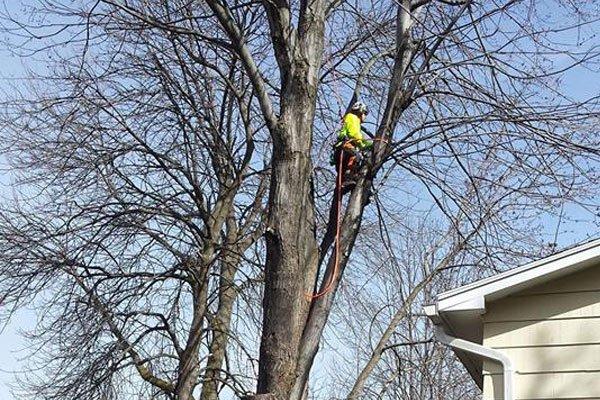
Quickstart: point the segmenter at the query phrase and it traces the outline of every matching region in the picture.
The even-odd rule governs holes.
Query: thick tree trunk
[[[281,107],[278,125],[272,130],[273,144],[273,156],[266,241],[267,249],[265,271],[264,311],[259,366],[258,394],[273,394],[277,400],[288,400],[297,376],[297,364],[302,336],[310,307],[310,298],[317,270],[319,247],[316,239],[313,184],[313,166],[311,158],[312,134],[318,84],[318,76],[322,59],[326,2],[319,0],[310,2],[300,1],[301,9],[297,32],[290,27],[289,12],[285,4],[279,3],[282,7],[273,7],[273,3],[268,3],[267,9],[274,42],[274,48],[281,72]]]
[[[370,180],[362,180],[358,183],[357,188],[350,197],[342,224],[343,228],[340,240],[340,256],[339,265],[340,269],[334,281],[333,288],[330,292],[314,301],[311,307],[309,318],[306,323],[302,339],[297,368],[297,378],[289,399],[294,400],[301,400],[305,392],[310,370],[317,352],[322,334],[331,310],[338,286],[359,232],[362,215],[371,184]],[[332,254],[328,261],[327,273],[323,281],[328,282],[328,274],[334,271],[333,265],[336,261]]]
[[[315,224],[310,150],[312,123],[312,113],[308,112],[303,117],[295,120],[290,118],[285,135],[290,140],[276,145],[273,162],[267,234],[267,261],[266,259],[263,328],[260,355],[258,393],[270,393],[275,395],[277,399],[286,399],[295,380],[297,358],[300,341],[310,304],[310,300],[307,294],[312,292],[312,283],[316,272],[318,256],[318,247],[315,235]]]

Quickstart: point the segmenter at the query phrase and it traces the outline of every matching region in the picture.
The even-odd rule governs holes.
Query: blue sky
[[[12,371],[17,370],[23,365],[19,360],[27,354],[25,341],[18,334],[19,330],[32,328],[35,323],[35,313],[25,310],[16,314],[10,325],[6,326],[0,333],[0,400],[13,400],[18,399],[10,394],[8,385],[13,379]],[[566,75],[563,81],[563,91],[576,98],[586,98],[600,93],[600,74],[583,68],[577,68]],[[576,221],[561,226],[561,234],[559,238],[559,246],[566,246],[581,241],[587,240],[592,236],[598,235],[598,226],[592,223],[579,221],[578,219],[589,219],[589,216],[574,208],[567,208],[566,212]],[[30,62],[26,64],[21,60],[10,55],[6,49],[0,46],[0,64],[2,68],[0,72],[0,99],[4,98],[6,93],[10,93],[12,84],[19,82],[19,78],[24,76],[26,67],[35,67]],[[0,168],[0,200],[10,195],[10,177],[4,168]],[[548,219],[548,228],[551,232],[556,225],[556,221]]]

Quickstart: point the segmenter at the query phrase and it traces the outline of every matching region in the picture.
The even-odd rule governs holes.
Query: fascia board
[[[433,304],[423,306],[424,312],[434,325],[442,327],[442,329],[453,335],[456,335],[460,337],[464,337],[464,332],[459,332],[455,330],[451,322],[447,313],[441,314],[438,312],[437,303]],[[469,353],[464,353],[462,356],[454,351],[457,355],[477,385],[482,389],[483,382],[481,373],[482,369],[482,364],[481,360],[474,360]]]
[[[431,304],[423,306],[424,313],[437,325],[440,322],[439,315],[437,311],[437,304]]]
[[[485,312],[485,301],[483,296],[475,296],[473,297],[469,297],[460,302],[446,304],[443,302],[438,303],[438,310],[444,312],[472,311],[476,311]]]

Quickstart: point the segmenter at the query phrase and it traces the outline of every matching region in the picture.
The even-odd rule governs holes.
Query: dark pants
[[[336,171],[339,175],[340,171],[342,173],[341,180],[342,184],[346,183],[350,175],[350,177],[358,166],[360,157],[360,153],[358,149],[349,142],[345,142],[335,148],[334,156]]]

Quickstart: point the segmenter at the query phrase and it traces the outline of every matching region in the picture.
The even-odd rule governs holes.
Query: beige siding
[[[487,312],[484,318],[484,345],[499,349],[510,357],[517,372],[515,376],[516,396],[517,400],[534,399],[600,399],[600,265],[530,289],[487,305]],[[502,380],[501,367],[492,362],[484,362],[484,400],[502,400]]]
[[[516,386],[515,395],[516,399],[548,400],[553,399],[600,399],[598,392],[600,385],[600,374],[596,372],[577,372],[579,373],[541,374],[535,374],[517,375],[515,381]],[[493,400],[502,399],[502,375],[493,375],[492,377],[486,376],[484,382],[484,400]]]
[[[553,320],[539,321],[535,323],[529,321],[521,322],[512,322],[490,323],[486,324],[486,345],[493,347],[512,347],[562,345],[575,345],[581,343],[585,343],[596,344],[600,343],[600,338],[598,334],[600,331],[600,319],[596,318],[564,320],[553,319]]]
[[[485,319],[486,322],[504,322],[527,321],[536,322],[542,320],[553,319],[560,320],[578,318],[583,318],[600,315],[600,291],[593,292],[577,292],[546,294],[512,297],[507,298],[494,303],[488,307],[488,312]]]
[[[542,347],[502,348],[502,352],[507,355],[518,369],[521,374],[528,373],[570,372],[577,371],[600,371],[600,345],[591,345],[584,344],[573,346]],[[484,364],[484,371],[492,373],[502,373],[501,364],[490,362]]]

